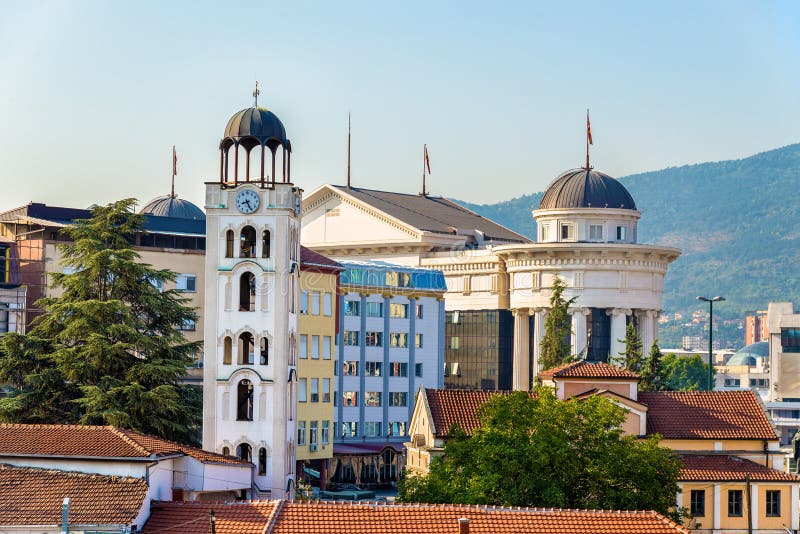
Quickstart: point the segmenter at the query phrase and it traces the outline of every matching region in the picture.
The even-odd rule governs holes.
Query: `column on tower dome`
[[[591,312],[591,308],[574,308],[570,310],[572,319],[571,352],[574,355],[585,356],[587,348],[587,338],[588,332],[587,323],[588,317]]]
[[[606,313],[611,317],[610,326],[610,351],[609,360],[618,357],[620,353],[624,353],[625,347],[625,338],[627,322],[627,316],[631,314],[631,310],[623,308],[611,308]]]
[[[539,308],[535,310],[534,321],[534,331],[533,336],[534,340],[533,371],[534,377],[541,371],[539,362],[541,353],[541,343],[544,336],[544,330],[546,318],[550,310],[546,308]]]

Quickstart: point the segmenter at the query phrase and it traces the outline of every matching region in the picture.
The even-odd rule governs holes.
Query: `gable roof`
[[[481,232],[485,241],[508,243],[531,243],[529,239],[446,198],[392,192],[334,185],[329,185],[341,194],[350,196],[414,228],[433,233],[455,235],[455,229],[471,232],[477,230]]]
[[[210,514],[214,511],[216,534],[262,534],[268,525],[272,523],[281,501],[275,500],[262,500],[260,501],[211,502],[154,502],[151,507],[151,514],[142,531],[143,534],[158,534],[167,532],[177,534],[207,534],[210,530]]]
[[[46,456],[96,458],[124,458],[132,460],[141,460],[174,455],[186,455],[205,463],[242,464],[250,465],[236,457],[226,456],[129,430],[110,426],[52,425],[0,424],[0,456]]]
[[[304,534],[313,533],[336,534],[439,534],[459,531],[459,518],[468,518],[470,534],[586,534],[598,532],[624,534],[688,534],[688,530],[653,511],[642,512],[516,508],[484,506],[331,502],[327,501],[251,501],[235,503],[153,503],[151,518],[144,527],[143,534],[174,532],[182,534],[205,534],[209,531],[210,511],[214,509],[217,534]]]
[[[743,439],[774,440],[778,438],[755,393],[750,390],[734,391],[645,392],[638,394],[638,400],[648,406],[647,427],[647,434],[657,433],[668,439]]]
[[[301,245],[301,270],[306,270],[313,271],[314,267],[336,272],[343,270],[344,268],[341,264],[327,257]]]
[[[432,422],[435,436],[441,438],[447,437],[452,426],[456,423],[469,435],[481,425],[477,415],[478,407],[485,403],[494,395],[509,395],[510,391],[459,390],[455,389],[425,389],[425,393],[432,418]]]
[[[134,521],[143,507],[148,488],[147,483],[144,479],[69,472],[26,467],[14,467],[0,463],[0,525],[5,527],[15,525],[61,525],[63,498],[70,497],[68,521],[73,525],[127,525]]]
[[[789,482],[800,483],[800,476],[770,468],[752,461],[729,455],[687,455],[679,457],[683,465],[679,477],[679,481],[744,481],[747,475],[754,482],[764,481]]]
[[[604,362],[581,360],[580,361],[572,362],[540,372],[540,377],[544,379],[549,378],[585,378],[615,380],[624,380],[626,381],[637,380],[641,377],[636,373]]]

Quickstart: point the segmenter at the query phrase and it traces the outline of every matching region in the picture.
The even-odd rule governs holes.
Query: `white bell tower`
[[[206,282],[205,303],[203,448],[241,457],[254,463],[254,484],[250,498],[293,498],[295,485],[295,448],[297,321],[300,249],[300,208],[302,191],[290,182],[291,145],[280,120],[270,111],[256,106],[237,112],[230,120],[220,146],[220,181],[206,183]],[[251,180],[251,164],[261,171]],[[276,180],[276,166],[281,174],[280,181]]]

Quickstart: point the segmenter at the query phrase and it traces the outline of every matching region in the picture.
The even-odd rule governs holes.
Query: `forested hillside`
[[[729,301],[715,308],[723,318],[740,318],[745,310],[764,309],[769,301],[789,300],[800,306],[800,143],[743,159],[683,166],[619,178],[629,190],[643,214],[639,226],[639,242],[672,246],[682,249],[683,254],[671,267],[666,281],[665,310],[685,312],[699,308],[695,295],[724,295]],[[535,236],[535,225],[529,212],[537,207],[543,193],[539,192],[491,205],[462,204],[529,237]],[[598,169],[607,173],[613,169]]]

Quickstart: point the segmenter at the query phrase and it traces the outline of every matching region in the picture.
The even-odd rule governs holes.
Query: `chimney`
[[[470,519],[468,518],[460,518],[459,520],[458,518],[459,528],[459,534],[469,534],[469,527]]]

